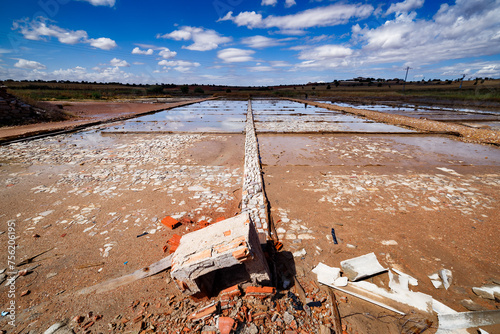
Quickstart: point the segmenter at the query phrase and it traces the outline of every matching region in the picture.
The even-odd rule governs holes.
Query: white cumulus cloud
[[[42,17],[38,17],[30,22],[29,19],[25,19],[14,21],[12,29],[20,31],[24,38],[31,40],[42,40],[46,37],[52,37],[57,38],[60,43],[67,44],[85,43],[97,48],[105,50],[109,50],[116,47],[117,45],[115,41],[109,38],[103,37],[95,39],[89,39],[86,31],[82,30],[77,30],[75,31],[62,28],[52,24],[47,24],[48,19]]]
[[[286,8],[289,8],[296,4],[296,1],[294,0],[286,0],[285,5]]]
[[[263,48],[275,46],[283,44],[282,43],[282,42],[290,40],[289,38],[283,39],[276,39],[267,37],[265,36],[258,35],[254,36],[248,37],[242,39],[242,43],[248,45],[249,47],[256,48]]]
[[[146,50],[142,50],[138,47],[136,47],[132,50],[132,54],[148,55],[152,55],[154,51],[154,50],[150,48]]]
[[[166,59],[173,58],[177,55],[177,52],[169,50],[168,48],[162,48],[159,53],[160,56]]]
[[[92,39],[88,40],[91,46],[104,50],[110,50],[116,47],[117,45],[115,41],[109,38],[101,37],[102,38]]]
[[[228,12],[225,16],[217,21],[232,21],[239,26],[246,26],[249,28],[278,28],[285,31],[292,31],[296,33],[299,30],[314,27],[322,27],[333,26],[347,23],[350,19],[354,18],[361,19],[366,18],[372,14],[374,10],[373,6],[360,4],[335,4],[327,6],[313,8],[298,13],[282,16],[275,16],[271,15],[265,18],[260,14],[253,12],[242,12],[234,17],[232,12]]]
[[[354,68],[362,66],[370,66],[374,64],[399,64],[416,68],[454,59],[463,59],[496,55],[500,53],[498,16],[500,18],[500,0],[456,0],[454,5],[442,4],[437,12],[433,17],[425,19],[418,18],[416,11],[408,12],[402,10],[415,7],[417,3],[408,1],[413,7],[399,7],[394,18],[377,27],[371,28],[367,26],[362,28],[358,23],[351,28],[351,39],[349,43],[349,48],[343,45],[328,44],[314,47],[303,45],[293,49],[299,51],[298,58],[303,61],[295,67],[322,70],[326,68]],[[466,73],[475,73],[479,76],[483,73],[496,74],[498,67],[491,66],[491,62],[474,68],[452,69],[443,70],[443,75]]]
[[[386,15],[393,13],[409,12],[409,11],[420,8],[423,6],[425,0],[405,0],[405,1],[398,3],[393,3],[389,8],[386,13]]]
[[[46,69],[46,66],[38,62],[24,59],[19,59],[17,63],[14,64],[15,67],[19,68],[28,69],[39,70]]]
[[[184,26],[179,29],[167,34],[156,36],[159,38],[164,38],[173,39],[178,41],[183,40],[192,40],[194,43],[188,46],[183,46],[183,48],[190,50],[203,51],[207,51],[215,49],[221,44],[230,42],[233,38],[222,36],[214,30],[210,29],[205,29],[198,27]]]
[[[90,3],[95,6],[106,6],[113,7],[115,4],[115,0],[82,0]]]
[[[127,61],[116,58],[114,58],[110,61],[110,65],[112,66],[119,67],[130,67],[130,65]]]
[[[221,50],[220,50],[217,55],[220,59],[227,63],[252,61],[253,59],[252,55],[256,52],[252,50],[247,50],[235,48],[229,48]]]
[[[267,5],[274,6],[277,4],[277,0],[262,0],[261,5],[263,6]]]
[[[227,20],[232,21],[238,26],[246,26],[251,29],[257,27],[262,27],[263,23],[263,16],[253,11],[248,13],[248,11],[239,13],[237,16],[233,16],[233,12],[229,11],[224,17],[219,19],[218,22]]]
[[[325,45],[305,50],[300,53],[299,59],[318,60],[326,60],[336,58],[341,58],[349,56],[353,54],[353,50],[349,48],[343,46],[335,45]]]
[[[158,65],[163,66],[165,71],[171,68],[172,68],[177,71],[182,72],[187,72],[192,70],[193,68],[201,66],[201,64],[197,62],[193,62],[182,60],[162,60],[158,62]]]

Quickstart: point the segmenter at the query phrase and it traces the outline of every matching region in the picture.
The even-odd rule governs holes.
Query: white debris
[[[496,299],[500,299],[500,285],[496,285],[490,284],[492,285],[487,285],[480,287],[473,287],[472,289],[475,294],[483,298],[488,299],[494,300]]]
[[[306,255],[307,253],[305,249],[302,249],[302,250],[294,252],[293,255],[293,257],[302,257]]]
[[[325,282],[329,284],[334,284],[335,281],[339,278],[340,278],[340,268],[331,267],[320,262],[319,264],[311,271],[317,275],[317,277],[318,281],[323,282]]]
[[[347,260],[341,261],[341,267],[343,270],[345,276],[349,278],[350,281],[356,281],[366,277],[372,276],[382,272],[387,271],[387,269],[381,266],[377,259],[375,254],[373,252],[368,254]]]
[[[442,288],[443,286],[446,290],[450,287],[452,280],[452,272],[448,269],[441,269],[437,271],[439,272],[433,273],[434,274],[428,276],[431,280],[431,282],[436,289]]]

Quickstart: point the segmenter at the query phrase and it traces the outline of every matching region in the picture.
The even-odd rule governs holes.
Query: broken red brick
[[[229,231],[225,231],[224,234],[223,232],[224,236],[228,236],[231,235],[231,230],[227,230]]]
[[[262,287],[250,286],[246,288],[245,293],[246,297],[254,297],[262,299],[266,298],[275,294],[277,290],[273,287]]]
[[[230,334],[230,332],[234,329],[235,324],[235,320],[229,317],[219,317],[218,322],[218,328],[221,333],[222,334]]]
[[[182,217],[179,221],[181,224],[185,225],[192,224],[193,222],[190,218],[186,217]]]
[[[218,222],[222,221],[226,219],[225,217],[220,217],[216,219],[216,222]]]
[[[167,242],[168,244],[173,245],[178,245],[180,243],[181,237],[180,235],[174,234]]]
[[[178,246],[179,245],[174,245],[176,246],[171,246],[169,250],[169,254],[171,254],[175,252],[177,250]]]
[[[167,242],[168,245],[170,245],[170,249],[169,252],[170,254],[174,253],[177,249],[180,243],[181,236],[174,234]],[[164,251],[165,253],[165,248]]]
[[[198,225],[200,228],[204,228],[210,225],[210,223],[206,221],[203,220],[203,221],[198,222]]]
[[[161,222],[164,225],[172,230],[181,225],[181,223],[175,219],[170,216],[166,216],[168,217],[163,218]]]
[[[250,254],[248,248],[244,248],[233,252],[232,255],[235,259],[241,262],[242,262],[248,259]]]
[[[86,323],[82,328],[83,331],[85,331],[91,327],[93,324],[94,326],[94,321],[90,321]]]
[[[221,291],[220,294],[221,299],[232,299],[230,298],[241,296],[241,292],[237,284],[233,286],[228,288]]]
[[[194,320],[200,320],[213,314],[216,312],[217,312],[217,304],[215,304],[207,307],[201,310],[190,315],[188,318]]]

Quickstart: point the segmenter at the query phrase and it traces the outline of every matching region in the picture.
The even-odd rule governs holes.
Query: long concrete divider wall
[[[255,129],[251,102],[249,99],[246,123],[245,157],[244,172],[244,181],[242,193],[242,212],[248,212],[258,231],[260,236],[261,242],[264,242],[268,235],[269,228],[268,215],[268,203],[264,191],[258,144]]]

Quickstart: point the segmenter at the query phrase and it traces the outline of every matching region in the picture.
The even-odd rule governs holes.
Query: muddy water
[[[443,164],[459,166],[489,165],[500,166],[500,150],[494,147],[459,142],[448,138],[439,136],[369,135],[260,135],[259,140],[262,163],[266,165],[292,166],[296,165],[309,166],[332,165],[425,166],[439,165]]]

